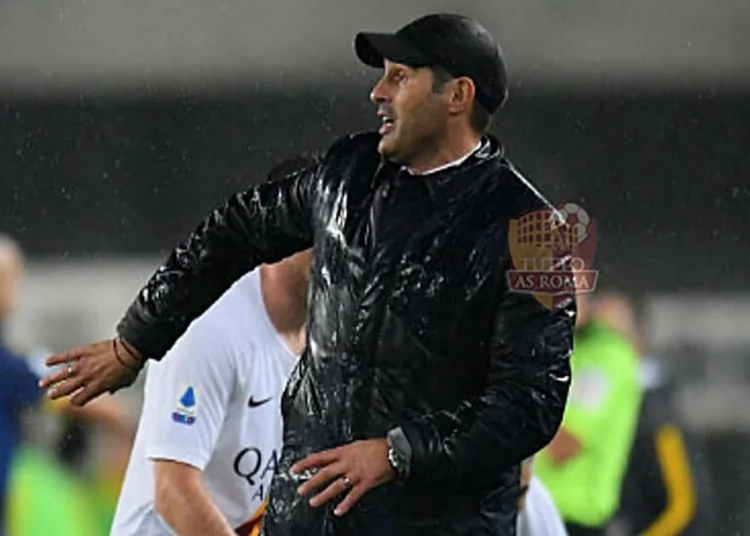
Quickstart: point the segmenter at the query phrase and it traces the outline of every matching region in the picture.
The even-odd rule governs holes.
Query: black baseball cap
[[[365,65],[381,68],[385,59],[415,68],[424,67],[441,67],[455,77],[467,76],[472,79],[476,88],[476,99],[490,114],[501,107],[507,97],[507,75],[501,49],[491,34],[474,19],[462,15],[441,13],[427,15],[411,22],[394,33],[361,32],[355,36],[355,50],[358,57]]]

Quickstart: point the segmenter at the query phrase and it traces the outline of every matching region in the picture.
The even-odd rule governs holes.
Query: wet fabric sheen
[[[119,333],[150,358],[160,358],[193,319],[203,312],[233,281],[260,263],[275,261],[314,245],[309,308],[308,348],[293,373],[281,404],[285,422],[284,443],[263,529],[267,536],[342,535],[514,535],[520,461],[547,444],[559,426],[568,391],[574,304],[551,312],[529,295],[508,291],[506,273],[509,268],[508,222],[530,211],[552,208],[507,162],[497,141],[488,137],[480,150],[458,166],[423,177],[410,176],[378,155],[376,133],[345,137],[334,144],[318,166],[273,183],[257,186],[234,196],[202,222],[185,243],[176,248],[138,296],[119,326]],[[382,437],[399,425],[413,447],[412,473],[406,484],[390,483],[369,492],[347,517],[335,518],[332,505],[314,510],[295,494],[299,482],[289,474],[289,466],[308,454],[360,439]]]

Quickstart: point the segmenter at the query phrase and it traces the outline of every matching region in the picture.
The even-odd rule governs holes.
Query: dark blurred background
[[[303,88],[283,94],[251,88],[230,96],[172,96],[127,100],[115,96],[6,101],[7,119],[2,125],[0,167],[5,185],[0,225],[21,237],[32,255],[142,254],[160,251],[185,235],[201,216],[226,196],[258,180],[276,160],[303,150],[321,150],[342,133],[372,128],[376,121],[365,83],[332,84],[326,93]],[[699,89],[581,91],[575,88],[526,88],[515,85],[508,107],[497,116],[494,132],[502,138],[508,155],[524,173],[555,200],[580,202],[598,222],[599,244],[596,261],[605,281],[638,293],[654,290],[736,290],[746,284],[750,195],[750,151],[750,100],[742,92],[704,92]]]
[[[580,203],[598,221],[597,267],[602,287],[625,289],[639,301],[647,318],[652,351],[670,363],[682,382],[678,401],[690,425],[705,441],[722,497],[719,534],[750,534],[750,476],[744,454],[750,444],[750,282],[746,274],[750,252],[750,4],[745,0],[525,1],[319,1],[314,6],[288,0],[203,2],[198,0],[62,1],[53,6],[37,0],[0,3],[0,230],[16,236],[30,256],[25,302],[13,327],[16,339],[41,343],[55,349],[110,333],[122,310],[165,252],[226,196],[258,180],[277,160],[304,150],[322,150],[339,135],[375,127],[377,120],[367,92],[378,74],[358,66],[350,43],[359,29],[392,30],[425,11],[450,10],[476,16],[497,36],[506,51],[512,85],[508,104],[496,117],[493,132],[501,138],[511,160],[555,201]]]

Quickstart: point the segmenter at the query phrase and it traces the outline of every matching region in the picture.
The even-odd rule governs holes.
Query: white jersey
[[[191,325],[162,361],[149,363],[140,423],[111,531],[112,536],[159,536],[176,534],[154,509],[154,460],[162,459],[183,462],[203,471],[203,480],[207,490],[232,527],[238,528],[263,511],[264,503],[275,470],[282,441],[281,395],[297,359],[272,325],[263,302],[260,286],[260,270],[256,269],[235,283],[219,300]]]
[[[526,498],[524,509],[519,512],[517,536],[567,536],[567,532],[558,510],[550,494],[541,481],[536,476],[532,476]]]

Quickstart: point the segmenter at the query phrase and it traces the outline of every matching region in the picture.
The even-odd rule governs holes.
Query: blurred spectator
[[[567,536],[567,532],[552,498],[542,482],[533,474],[533,466],[534,458],[532,457],[523,461],[521,468],[521,478],[519,503],[518,526],[517,532],[519,536]]]
[[[551,443],[536,456],[536,472],[549,490],[566,524],[570,536],[604,534],[619,505],[621,488],[634,436],[642,396],[637,375],[637,355],[631,344],[614,330],[589,318],[589,297],[582,293],[578,298],[578,309],[574,352],[571,358],[572,382],[568,403],[560,430]]]
[[[105,397],[93,405],[82,408],[76,408],[64,401],[54,403],[44,400],[43,392],[38,386],[39,374],[33,370],[31,361],[15,353],[6,344],[3,329],[14,310],[18,301],[23,262],[21,249],[15,241],[7,236],[0,236],[0,536],[4,535],[7,528],[6,515],[9,489],[9,475],[14,465],[21,440],[21,429],[20,418],[24,409],[43,404],[48,409],[95,422],[114,432],[119,437],[129,439],[133,433],[125,409],[111,397]],[[22,467],[41,467],[33,464],[22,464]],[[46,481],[36,483],[37,487],[47,485]],[[38,512],[29,512],[29,515],[38,515]],[[14,532],[13,536],[23,536]]]
[[[707,460],[696,440],[687,433],[673,405],[673,384],[662,364],[646,354],[643,331],[633,304],[626,296],[613,292],[599,295],[592,305],[592,315],[629,339],[637,349],[640,357],[640,379],[644,394],[636,436],[624,485],[618,523],[629,534],[641,534],[645,536],[702,536],[715,533],[712,523],[714,496]]]

